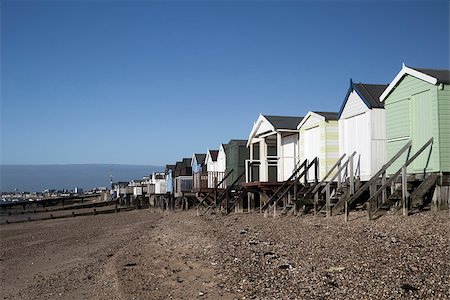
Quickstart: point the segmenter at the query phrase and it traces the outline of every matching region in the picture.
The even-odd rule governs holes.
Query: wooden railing
[[[424,167],[424,174],[431,155],[433,140],[433,136],[410,158],[387,180],[386,179],[386,169],[383,168],[382,179],[382,185],[379,189],[372,193],[367,201],[367,207],[368,219],[371,220],[372,218],[372,212],[375,211],[383,205],[388,200],[387,190],[392,184],[396,182],[399,176],[401,175],[401,195],[403,211],[404,216],[408,214],[408,202],[407,179],[407,167],[430,145],[430,150],[426,164]],[[379,203],[375,200],[381,195],[381,203]]]
[[[199,216],[199,212],[198,209],[199,209],[201,205],[205,205],[204,202],[207,201],[210,196],[214,194],[215,195],[215,199],[217,199],[219,186],[223,184],[226,180],[233,172],[235,170],[231,169],[223,178],[220,182],[218,182],[216,186],[203,198],[197,206],[197,213]]]
[[[347,205],[350,205],[368,189],[372,186],[373,187],[376,182],[379,178],[380,175],[382,175],[382,181],[386,180],[386,172],[389,167],[406,151],[408,150],[408,154],[407,156],[409,159],[409,155],[411,150],[412,141],[410,139],[407,144],[402,148],[398,152],[395,156],[390,159],[373,177],[354,193],[347,201]],[[382,184],[384,184],[383,181]]]
[[[284,195],[288,192],[289,188],[288,185],[289,187],[292,183],[293,185],[294,179],[296,180],[306,174],[304,170],[301,175],[298,175],[298,173],[301,169],[305,169],[308,170],[307,166],[308,160],[306,159],[298,166],[297,166],[292,174],[275,192],[269,199],[262,207],[261,210],[265,211],[266,212],[269,207],[276,201],[281,197],[278,193],[284,190],[283,195]],[[312,165],[311,163],[310,166]]]
[[[217,183],[222,181],[225,175],[225,172],[211,171],[207,172],[202,172],[194,173],[193,176],[193,191],[198,191],[204,189],[209,189],[214,188],[217,184]],[[226,188],[226,183],[222,182],[218,188],[222,189]]]
[[[183,193],[192,191],[192,187],[193,177],[191,176],[179,176],[175,178],[175,195],[177,196]]]
[[[334,176],[329,179],[326,183],[325,187],[321,188],[320,194],[325,193],[326,204],[326,213],[327,217],[331,217],[331,185],[337,178],[337,183],[336,188],[334,192],[336,193],[339,188],[341,188],[342,183],[344,179],[342,175],[342,171],[344,171],[344,177],[347,172],[347,166],[350,165],[350,172],[349,170],[350,179],[349,186],[351,195],[354,191],[354,180],[353,163],[353,159],[357,151],[354,151],[343,164],[341,164],[342,160],[345,156],[345,154],[341,156],[341,157],[335,164],[328,174],[332,174],[335,168],[338,168]],[[317,214],[318,196],[318,191],[315,194],[315,199],[314,203],[315,211]],[[320,188],[320,185],[317,186]],[[325,176],[326,178],[329,176]]]

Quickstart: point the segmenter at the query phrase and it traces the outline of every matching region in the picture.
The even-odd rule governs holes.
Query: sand
[[[448,212],[424,212],[407,217],[390,215],[369,223],[362,212],[352,213],[348,224],[341,215],[327,219],[310,216],[299,217],[265,218],[259,214],[231,214],[227,216],[213,215],[197,217],[194,211],[165,213],[150,209],[144,209],[121,213],[0,225],[0,232],[0,286],[3,299],[202,299],[444,299],[450,299],[450,217]]]

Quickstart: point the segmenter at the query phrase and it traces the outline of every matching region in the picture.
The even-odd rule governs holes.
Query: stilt
[[[403,166],[402,169],[402,197],[403,211],[403,215],[406,216],[408,215],[408,197],[407,192],[408,194],[407,187],[407,186],[406,167],[407,166]]]

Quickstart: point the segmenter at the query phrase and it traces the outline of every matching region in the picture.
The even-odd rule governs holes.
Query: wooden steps
[[[415,208],[420,206],[424,204],[424,199],[423,199],[425,195],[431,188],[435,186],[438,175],[433,173],[426,177],[424,181],[410,194],[410,206],[411,208]]]

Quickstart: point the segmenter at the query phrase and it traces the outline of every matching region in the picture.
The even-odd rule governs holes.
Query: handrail
[[[410,148],[412,144],[412,140],[409,140],[407,144],[393,157],[384,165],[383,166],[376,174],[350,197],[347,202],[349,206],[351,204],[371,185],[372,185],[375,180],[377,180],[379,175],[380,175],[388,169],[406,150]]]
[[[226,195],[231,188],[235,186],[237,182],[241,179],[244,174],[245,176],[245,171],[244,171],[234,180],[232,184],[227,187],[218,197],[219,200],[220,198],[220,202],[218,203],[216,203],[216,205],[220,205],[222,201],[223,195]]]
[[[223,199],[223,195],[226,195],[231,188],[236,185],[236,184],[245,173],[245,172],[246,171],[242,172],[234,182],[230,185],[218,196],[216,200],[219,199],[219,202],[215,203],[211,203],[203,213],[202,215],[206,214],[209,210],[210,209],[214,206],[218,206],[222,203]]]
[[[268,202],[264,204],[264,206],[260,209],[264,210],[267,209],[267,208],[271,203],[279,191],[283,189],[296,175],[301,168],[306,167],[307,161],[307,159],[305,159],[301,165],[296,169],[294,171],[287,181],[284,182],[276,191],[271,197],[268,201]]]
[[[315,194],[320,187],[326,180],[331,174],[338,165],[344,158],[346,155],[347,154],[343,154],[333,166],[326,174],[324,178],[317,184],[311,192],[313,194]]]
[[[218,186],[220,186],[233,171],[233,169],[231,169],[224,177],[214,188],[214,189],[209,192],[197,206],[197,209],[202,203],[203,205],[203,203],[212,193],[217,191],[218,190]]]
[[[312,166],[313,165],[317,164],[318,158],[316,157],[311,161],[302,173],[292,182],[290,184],[286,190],[280,195],[278,196],[277,200],[273,201],[275,202],[275,204],[290,191],[291,188],[298,180],[300,178],[307,174],[307,173]]]
[[[367,200],[367,202],[371,202],[376,197],[380,194],[382,193],[383,189],[384,189],[389,185],[399,176],[402,171],[403,167],[408,167],[428,146],[429,145],[433,143],[433,136],[428,142],[421,147],[411,158],[407,160],[393,176],[382,186]]]
[[[356,153],[356,151],[353,152],[353,153],[347,160],[337,171],[333,177],[329,180],[325,186],[321,191],[320,193],[324,193],[324,191],[328,185],[330,185],[334,180],[338,176],[339,176],[341,171],[345,168],[346,168],[350,161],[350,159],[354,159],[353,158]]]

